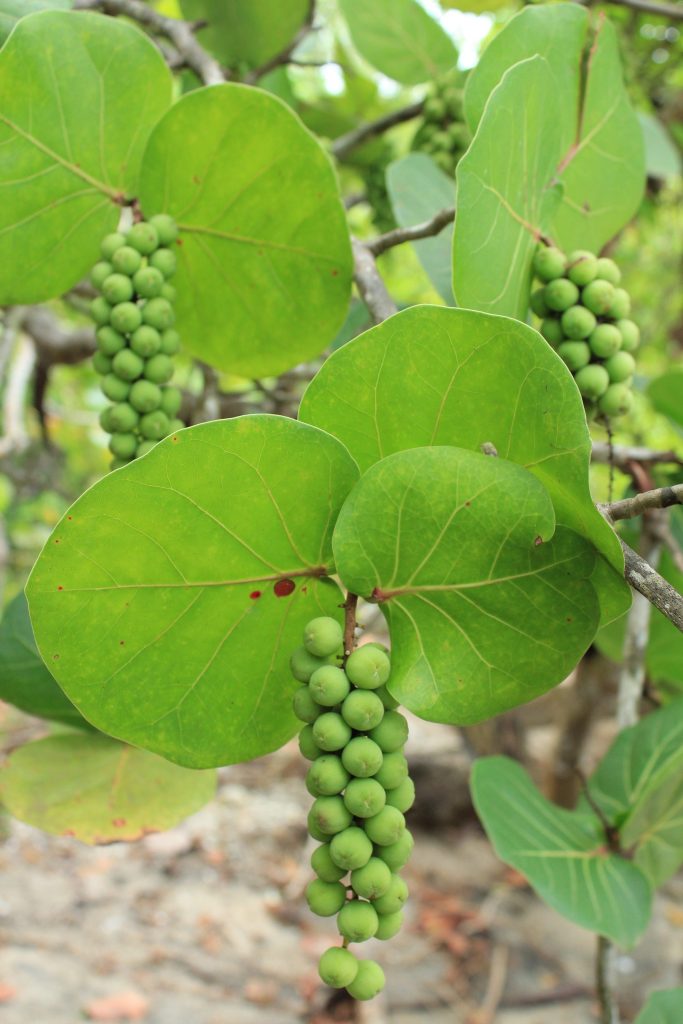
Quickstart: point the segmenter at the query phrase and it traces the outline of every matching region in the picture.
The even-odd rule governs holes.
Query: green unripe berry
[[[388,656],[382,650],[367,643],[351,653],[346,663],[346,674],[354,685],[363,689],[375,689],[387,682],[390,672],[390,662]]]
[[[581,305],[575,305],[566,310],[562,315],[561,320],[562,333],[569,339],[574,341],[587,339],[595,328],[597,323],[595,315],[589,310]]]
[[[161,340],[161,351],[168,355],[174,355],[180,350],[180,337],[177,331],[170,329],[162,331]]]
[[[379,926],[374,938],[381,940],[387,940],[393,938],[400,930],[403,924],[404,918],[403,912],[400,910],[392,914],[379,914]]]
[[[372,843],[361,827],[352,826],[335,835],[330,842],[330,853],[332,861],[346,871],[359,869],[368,863],[373,852]]]
[[[157,384],[163,384],[168,382],[173,375],[174,369],[172,360],[165,354],[161,352],[150,357],[145,364],[144,371],[145,378]]]
[[[530,300],[530,306],[534,314],[540,319],[544,319],[549,314],[549,309],[546,303],[544,295],[545,288],[541,288],[531,293]]]
[[[320,842],[328,842],[330,837],[321,830],[317,824],[313,816],[312,809],[308,812],[307,821],[307,829],[312,838]]]
[[[574,283],[565,278],[559,278],[548,283],[544,290],[544,296],[547,306],[552,310],[556,312],[563,312],[576,304],[579,298],[579,289]]]
[[[317,703],[324,707],[332,707],[341,703],[349,692],[350,684],[343,670],[333,665],[323,665],[312,674],[309,685],[312,696]]]
[[[137,425],[139,420],[139,416],[137,412],[129,403],[122,402],[113,406],[111,412],[111,421],[116,432],[132,432]]]
[[[319,747],[315,741],[311,725],[307,725],[300,731],[298,741],[300,751],[303,757],[308,760],[313,761],[323,754],[323,750]]]
[[[109,323],[112,309],[110,305],[103,296],[98,296],[90,303],[90,313],[93,319],[98,325],[103,326]]]
[[[558,353],[568,367],[573,373],[590,362],[591,354],[588,344],[582,341],[568,341],[563,343],[557,348]]]
[[[112,420],[112,413],[115,406],[111,405],[105,408],[100,414],[99,419],[99,423],[102,429],[103,430],[108,433],[113,433],[117,430]]]
[[[383,754],[383,762],[381,767],[375,774],[374,778],[388,791],[395,789],[401,784],[408,775],[408,763],[405,757],[401,751]]]
[[[587,251],[578,250],[570,254],[568,262],[568,269],[567,276],[573,283],[580,287],[584,287],[596,278],[598,273],[598,261],[594,254]]]
[[[112,458],[110,465],[110,470],[113,471],[122,468],[130,463],[131,459],[126,459]]]
[[[607,257],[602,257],[597,260],[597,277],[610,283],[615,286],[619,285],[621,278],[621,271],[615,262]]]
[[[134,225],[129,231],[126,237],[126,243],[133,248],[145,256],[149,256],[159,246],[159,237],[156,228],[151,223],[143,221]]]
[[[341,626],[336,620],[329,616],[320,616],[309,621],[304,630],[303,645],[309,653],[317,657],[324,658],[335,654],[343,643],[343,631]]]
[[[466,125],[461,123],[452,123],[448,129],[448,133],[451,144],[456,150],[462,150],[466,149],[470,138],[469,132]]]
[[[592,364],[579,370],[575,376],[576,383],[582,395],[587,398],[593,400],[597,399],[606,391],[609,384],[609,376],[607,371],[602,365]]]
[[[144,361],[137,355],[129,349],[124,349],[117,353],[113,358],[113,371],[120,379],[131,382],[137,380],[142,374],[144,367]]]
[[[164,278],[160,271],[150,266],[139,269],[134,275],[133,282],[136,292],[142,297],[146,299],[154,298],[160,295],[164,282]]]
[[[376,855],[387,863],[387,864],[394,873],[399,870],[408,862],[414,846],[414,839],[411,832],[406,828],[396,842],[392,844],[378,847]]]
[[[387,805],[394,807],[404,814],[411,809],[415,801],[415,786],[413,781],[410,777],[406,777],[399,785],[387,792],[386,801]]]
[[[116,251],[112,257],[112,267],[119,273],[132,277],[142,265],[142,257],[137,250],[129,246],[124,245]]]
[[[381,769],[384,755],[378,745],[368,737],[354,737],[345,747],[341,755],[344,766],[354,777],[365,778],[373,776]]]
[[[371,960],[363,960],[358,962],[358,971],[353,981],[346,986],[347,992],[355,999],[362,1001],[367,1001],[376,997],[383,989],[385,985],[385,977],[384,972],[379,964]]]
[[[403,747],[408,737],[408,723],[404,716],[397,711],[388,711],[380,723],[370,730],[369,736],[380,746],[384,754],[396,751]]]
[[[439,121],[443,120],[447,112],[446,104],[440,97],[434,96],[428,98],[425,103],[423,108],[424,116],[429,119],[435,121]]]
[[[158,409],[161,403],[162,394],[160,388],[151,382],[144,380],[138,380],[133,385],[130,391],[130,404],[140,413],[148,413]]]
[[[386,685],[376,689],[374,692],[381,699],[385,709],[392,710],[398,707],[399,703],[389,692]]]
[[[594,354],[600,358],[606,359],[618,352],[621,347],[622,341],[622,337],[618,329],[615,325],[607,323],[600,323],[590,336],[589,341],[590,348]]]
[[[158,270],[167,279],[173,276],[176,270],[177,263],[175,254],[172,250],[165,248],[159,248],[150,258],[149,265]]]
[[[346,698],[341,708],[342,717],[354,730],[367,731],[380,723],[385,713],[385,708],[380,698],[372,691],[358,689],[354,689]]]
[[[557,347],[565,338],[561,325],[560,320],[555,318],[546,318],[540,326],[540,333],[552,347]]]
[[[313,723],[317,718],[321,712],[320,706],[316,703],[307,685],[302,685],[295,693],[292,699],[292,705],[294,713],[300,720],[306,723]]]
[[[303,683],[308,683],[313,673],[319,668],[327,664],[323,660],[311,655],[303,646],[294,650],[290,658],[289,667],[294,678]]]
[[[631,310],[631,301],[629,293],[624,288],[615,288],[612,302],[609,308],[609,316],[618,321],[629,317]]]
[[[640,340],[640,330],[637,324],[631,320],[627,319],[619,319],[616,324],[622,336],[622,350],[628,352],[632,352],[638,347]]]
[[[319,747],[326,751],[334,751],[342,749],[348,744],[352,734],[351,729],[339,713],[332,712],[326,712],[319,717],[312,727],[315,740]]]
[[[330,855],[330,843],[325,843],[315,849],[311,856],[310,863],[312,868],[320,879],[327,882],[333,882],[341,880],[347,872],[342,868],[335,864]]]
[[[115,330],[109,326],[103,326],[96,331],[97,344],[99,351],[108,356],[112,357],[126,346],[125,338]]]
[[[434,133],[431,140],[432,144],[435,149],[447,152],[450,150],[450,137],[446,131],[441,130]]]
[[[175,287],[168,283],[164,282],[161,289],[161,297],[162,297],[172,304],[175,303],[177,296],[177,292]]]
[[[324,984],[337,989],[343,988],[353,983],[357,976],[359,967],[359,962],[353,954],[348,949],[341,947],[332,947],[322,954],[319,963],[319,975]]]
[[[132,433],[115,433],[110,437],[109,448],[112,454],[120,459],[130,459],[135,456],[137,447],[137,437]]]
[[[542,281],[549,282],[564,276],[566,265],[566,256],[559,250],[553,247],[541,246],[536,251],[533,260],[533,268],[534,272]]]
[[[305,894],[308,905],[311,911],[321,917],[331,917],[340,912],[346,902],[346,889],[340,882],[325,882],[320,879],[315,879],[308,884]]]
[[[374,906],[379,914],[392,914],[401,910],[409,895],[408,888],[404,880],[398,874],[393,874],[390,880],[390,884],[386,893],[378,898],[375,902]]]
[[[101,289],[104,282],[110,275],[113,271],[113,267],[111,263],[106,261],[100,261],[93,266],[90,276],[91,283],[98,289]]]
[[[403,814],[395,808],[390,806],[385,806],[378,814],[367,819],[364,823],[366,833],[371,841],[378,846],[390,845],[396,842],[405,828],[405,820]]]
[[[309,769],[307,777],[318,791],[316,795],[329,796],[340,794],[349,783],[350,777],[339,756],[330,754],[317,757]]]
[[[606,361],[604,365],[612,383],[621,383],[628,380],[634,374],[636,365],[633,357],[628,352],[620,351]]]
[[[170,245],[177,239],[178,233],[178,228],[173,218],[166,214],[158,214],[150,217],[148,223],[156,229],[159,244],[165,246]]]
[[[168,435],[170,424],[167,416],[159,408],[142,416],[139,426],[140,432],[143,438],[150,440],[159,441]]]
[[[343,797],[345,805],[352,815],[359,818],[369,818],[374,816],[382,810],[386,803],[386,793],[382,786],[373,779],[354,778],[348,783]]]
[[[185,429],[186,425],[182,420],[178,418],[173,418],[170,422],[169,432],[174,434],[181,430]]]
[[[173,417],[177,415],[182,403],[182,396],[180,390],[171,386],[162,388],[161,408],[169,417]]]
[[[117,232],[106,235],[101,244],[101,252],[104,260],[111,261],[114,254],[119,248],[125,244],[125,239],[123,235]]]
[[[96,351],[93,356],[92,362],[94,368],[98,374],[104,376],[111,372],[112,368],[112,359],[100,351]]]
[[[137,456],[138,458],[142,457],[147,454],[151,451],[156,447],[156,442],[150,440],[146,440],[141,442],[138,446],[137,451]]]
[[[454,162],[450,153],[444,152],[438,152],[433,155],[433,160],[442,171],[449,175],[451,174],[454,169]]]
[[[101,381],[101,388],[106,397],[113,402],[124,402],[128,397],[131,389],[129,384],[111,372]]]
[[[351,873],[351,885],[357,896],[374,901],[389,891],[392,880],[392,872],[383,860],[372,856],[365,866]]]
[[[351,900],[343,905],[338,914],[337,923],[340,934],[350,942],[364,942],[373,937],[379,924],[377,912],[371,904],[355,900]]]
[[[157,354],[161,347],[161,336],[157,330],[147,325],[143,324],[133,332],[130,342],[131,349],[139,356],[146,359]]]
[[[129,302],[123,302],[113,307],[110,314],[110,322],[113,328],[122,334],[132,334],[140,325],[142,321],[142,316],[139,307],[133,303]]]
[[[606,391],[599,400],[598,405],[599,410],[606,416],[616,416],[623,415],[629,412],[633,403],[633,395],[628,385],[623,383],[614,383],[609,386]]]
[[[152,298],[146,302],[142,310],[142,318],[144,322],[157,329],[162,331],[173,326],[175,318],[172,306],[165,298]]]
[[[614,298],[614,286],[607,281],[600,279],[596,279],[585,287],[581,294],[582,304],[597,316],[605,315],[609,310]]]
[[[126,302],[132,298],[133,294],[133,287],[130,278],[125,275],[117,273],[112,273],[104,282],[102,286],[102,291],[105,298],[112,306],[121,303]]]

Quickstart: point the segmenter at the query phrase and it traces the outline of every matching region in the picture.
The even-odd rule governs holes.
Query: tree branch
[[[360,241],[353,238],[352,242],[354,259],[354,279],[361,297],[370,312],[375,324],[380,323],[397,312],[397,307],[388,292],[376,265],[374,257],[370,250]]]
[[[642,557],[620,538],[621,543],[625,558],[625,577],[630,586],[643,596],[674,624],[679,630],[683,631],[683,596],[670,584]]]
[[[11,451],[23,451],[29,444],[29,437],[25,423],[25,415],[28,393],[36,361],[36,350],[30,338],[22,334],[19,338],[9,370],[6,389],[3,398],[3,429],[4,435],[0,440],[0,457],[6,457]]]
[[[52,313],[44,307],[37,306],[29,308],[24,319],[24,329],[34,339],[39,364],[48,369],[56,364],[74,365],[90,357],[95,351],[94,331],[87,327],[66,330]]]
[[[165,37],[172,42],[186,66],[195,72],[204,85],[213,85],[225,82],[228,77],[218,62],[195,38],[193,23],[165,16],[141,0],[75,0],[74,8],[78,10],[100,11],[106,15],[128,17],[156,33]]]
[[[659,0],[633,0],[609,0],[609,2],[617,6],[623,6],[635,11],[647,14],[653,16],[660,16],[672,20],[683,20],[683,5],[679,5],[663,2],[659,2]]]
[[[594,442],[592,450],[592,461],[601,464],[608,464],[612,461],[618,468],[627,469],[632,462],[637,462],[645,465],[662,463],[683,465],[683,456],[672,450],[664,451],[654,451],[644,447],[632,446],[613,446],[613,459],[610,459],[610,449],[608,444],[601,442]]]
[[[601,512],[614,522],[638,516],[649,510],[660,510],[676,505],[683,504],[683,483],[670,486],[642,492],[633,497],[606,504],[600,506]]]
[[[378,135],[399,124],[417,117],[422,111],[424,104],[424,99],[410,105],[387,114],[374,121],[361,126],[339,137],[332,143],[331,152],[337,159],[342,160],[353,150],[369,139]]]
[[[305,21],[298,31],[293,39],[282,51],[271,58],[258,68],[254,69],[244,77],[244,82],[248,84],[254,84],[267,73],[279,66],[293,62],[289,60],[293,52],[311,30],[312,30],[315,12],[315,0],[310,0],[308,12]]]
[[[434,236],[440,233],[444,227],[453,221],[455,216],[455,207],[441,209],[429,220],[410,227],[399,227],[363,243],[370,252],[376,257],[390,248],[404,243]]]
[[[596,955],[596,987],[600,1011],[600,1018],[601,1024],[619,1024],[619,1012],[615,1000],[613,989],[614,959],[615,951],[611,941],[603,936],[598,936]]]

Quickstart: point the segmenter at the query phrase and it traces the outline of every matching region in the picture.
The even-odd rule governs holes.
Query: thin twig
[[[350,152],[368,140],[384,132],[397,125],[413,119],[421,114],[424,104],[424,99],[385,115],[372,122],[367,123],[339,137],[332,143],[331,152],[337,159],[342,160],[347,157]]]
[[[658,0],[620,0],[608,0],[614,5],[626,7],[634,11],[640,12],[652,16],[660,16],[672,20],[683,20],[683,5],[679,5],[662,2]]]
[[[683,465],[683,455],[672,450],[656,451],[640,446],[626,446],[614,445],[612,451],[612,461],[610,457],[610,448],[608,444],[603,442],[594,442],[592,449],[592,462],[602,464],[610,464],[611,460],[617,468],[626,469],[634,462],[645,465],[656,464],[662,464]]]
[[[3,425],[4,435],[0,440],[0,457],[4,457],[13,451],[21,452],[29,445],[29,437],[25,422],[25,414],[28,394],[36,361],[36,351],[32,340],[26,335],[22,334],[19,338],[9,370],[7,384],[3,398]]]
[[[633,497],[601,505],[600,509],[612,522],[637,517],[649,510],[668,508],[675,505],[683,504],[683,484],[676,484],[671,486],[654,489],[639,493]]]
[[[315,13],[315,0],[311,0],[307,14],[306,19],[292,40],[284,49],[257,68],[248,73],[244,78],[244,82],[248,84],[255,84],[262,77],[279,66],[295,62],[290,59],[292,54],[305,37],[312,30]]]
[[[354,268],[354,279],[361,297],[372,317],[376,325],[397,312],[397,307],[388,292],[376,265],[374,256],[364,244],[354,238],[353,242]]]
[[[600,1018],[601,1024],[619,1024],[619,1012],[615,999],[613,989],[614,959],[614,948],[610,940],[603,936],[598,936],[596,956],[596,986],[600,1010]]]
[[[373,255],[377,256],[392,247],[408,242],[434,236],[440,233],[444,227],[453,221],[455,216],[455,209],[451,207],[440,210],[429,220],[410,227],[399,227],[377,237],[373,239],[367,240],[363,243]]]
[[[213,85],[225,82],[228,77],[218,62],[197,40],[194,33],[197,26],[193,23],[165,16],[141,0],[75,0],[74,8],[78,10],[100,11],[111,16],[126,16],[156,33],[165,37],[172,42],[186,66],[195,72],[205,85]]]
[[[34,339],[39,363],[46,368],[56,364],[73,365],[83,361],[93,354],[95,350],[94,331],[89,328],[66,329],[48,308],[35,305],[27,311],[24,321],[24,329]]]
[[[630,586],[643,596],[674,624],[679,630],[683,631],[683,596],[667,581],[642,557],[634,551],[624,540],[620,539],[625,558],[625,577]]]
[[[343,663],[344,665],[355,647],[355,636],[357,625],[357,620],[356,615],[359,596],[349,591],[343,606],[345,615],[343,645],[344,649],[343,656]]]

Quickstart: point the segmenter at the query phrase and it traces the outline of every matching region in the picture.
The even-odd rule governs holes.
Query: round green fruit
[[[179,389],[172,386],[161,388],[162,392],[161,409],[170,417],[175,417],[179,411],[182,403],[182,395]]]
[[[386,710],[381,700],[373,691],[354,689],[348,695],[344,701],[341,710],[342,716],[351,728],[358,731],[367,731],[378,725],[382,720]]]
[[[161,351],[167,355],[174,355],[180,350],[180,337],[177,331],[169,328],[163,331],[161,335]]]
[[[558,353],[570,370],[574,372],[586,365],[590,362],[591,354],[589,346],[584,341],[568,341],[563,343],[557,348]]]
[[[115,433],[110,437],[109,448],[112,454],[120,459],[126,460],[134,457],[137,449],[137,439],[134,433],[125,433]]]
[[[566,256],[559,250],[553,247],[541,246],[536,250],[533,260],[533,268],[534,272],[542,281],[549,282],[560,278],[564,275],[566,266]]]
[[[104,282],[102,286],[102,292],[106,300],[112,305],[129,301],[133,295],[133,287],[130,278],[124,274],[116,273],[112,273]]]
[[[309,685],[312,697],[318,704],[324,707],[333,707],[341,703],[349,692],[350,686],[347,676],[343,670],[333,665],[323,665],[312,674]]]
[[[614,298],[614,286],[606,280],[596,279],[585,287],[581,294],[582,304],[597,316],[604,316],[609,310]]]
[[[172,304],[175,303],[177,296],[177,292],[175,287],[168,283],[164,282],[161,289],[161,297],[165,298],[169,302]]]
[[[289,666],[292,674],[297,681],[304,683],[308,683],[313,673],[325,664],[323,660],[311,655],[303,646],[294,650],[290,658]]]
[[[607,257],[602,257],[597,260],[597,277],[610,283],[615,286],[619,285],[621,278],[621,271],[615,262]]]
[[[602,365],[592,364],[581,369],[576,373],[575,378],[576,383],[581,393],[585,398],[593,400],[597,399],[604,394],[609,385],[609,376],[607,371]]]
[[[606,416],[618,416],[623,415],[629,412],[633,403],[633,395],[628,385],[623,383],[614,383],[609,386],[606,391],[600,398],[598,403],[598,407],[601,413]]]
[[[348,949],[341,947],[332,947],[322,954],[318,968],[320,977],[324,984],[337,989],[346,987],[354,982],[358,974],[359,962],[353,954]]]
[[[340,750],[348,745],[352,734],[351,729],[339,713],[333,712],[326,712],[320,716],[312,726],[315,741],[319,747],[326,751],[333,751]]]
[[[339,795],[349,782],[350,776],[344,767],[340,758],[336,755],[329,754],[317,757],[309,769],[307,777],[317,791],[317,795],[326,796]]]
[[[320,879],[315,879],[308,884],[305,894],[308,905],[311,911],[321,917],[331,917],[340,912],[346,902],[346,889],[340,882],[325,882]]]
[[[108,433],[113,433],[117,431],[112,421],[112,414],[115,407],[113,404],[103,409],[99,416],[99,423],[102,429],[103,430]]]
[[[350,942],[364,942],[373,937],[379,924],[377,912],[371,904],[357,900],[352,900],[344,903],[338,914],[337,923],[340,934]]]
[[[386,806],[376,815],[367,819],[364,823],[366,833],[371,841],[378,846],[387,846],[396,842],[405,828],[405,820],[403,814],[395,808],[390,806]]]
[[[142,457],[147,454],[151,451],[156,447],[156,442],[148,440],[140,442],[137,449],[137,456],[138,458]]]
[[[144,367],[144,361],[135,353],[129,349],[124,349],[117,353],[113,358],[113,371],[119,378],[125,381],[132,382],[138,379],[142,374]]]
[[[367,778],[375,775],[382,767],[384,756],[379,746],[373,741],[366,737],[355,737],[348,742],[341,754],[343,764],[350,774],[359,778]]]
[[[387,893],[390,889],[392,881],[392,872],[386,863],[377,857],[371,857],[367,864],[351,873],[351,885],[357,896],[370,900],[375,900]]]
[[[311,725],[306,725],[299,733],[298,743],[300,751],[303,757],[308,760],[313,761],[323,754],[323,750],[319,747],[315,741]]]
[[[351,653],[346,663],[346,674],[354,685],[363,689],[375,689],[387,682],[390,672],[390,662],[388,657],[382,650],[367,643]]]
[[[161,352],[150,357],[145,364],[144,371],[145,378],[157,384],[164,384],[168,382],[173,375],[174,369],[172,360],[169,356]]]
[[[401,751],[395,751],[383,755],[383,763],[379,770],[375,773],[374,778],[388,791],[395,789],[401,784],[408,775],[408,763],[405,757]]]
[[[128,232],[126,238],[126,244],[135,249],[144,256],[149,256],[159,246],[159,237],[156,228],[151,223],[143,221],[134,225]]]
[[[395,709],[399,706],[399,702],[391,695],[386,686],[384,686],[378,688],[374,691],[381,700],[386,710],[391,710]]]
[[[362,1001],[367,1001],[376,997],[383,989],[385,985],[385,975],[380,965],[374,961],[361,959],[358,963],[358,971],[353,981],[346,986],[347,992],[355,999]]]
[[[544,295],[545,301],[549,309],[556,312],[564,312],[576,304],[579,298],[579,289],[574,283],[565,278],[559,278],[548,283],[544,290]]]
[[[414,846],[414,839],[411,832],[406,828],[395,843],[378,847],[376,855],[386,862],[392,871],[396,872],[408,862]]]
[[[132,334],[140,325],[142,321],[142,316],[139,307],[131,302],[122,302],[112,308],[110,315],[110,322],[113,328],[122,334]]]
[[[127,402],[121,402],[113,406],[111,410],[111,421],[116,432],[130,432],[134,430],[137,425],[139,420],[139,416],[136,410]]]
[[[403,924],[404,918],[403,912],[400,910],[392,914],[379,914],[379,926],[374,938],[381,940],[387,940],[393,938],[400,930]]]
[[[397,711],[388,711],[380,723],[370,730],[369,736],[380,746],[384,754],[396,751],[403,747],[408,737],[408,723],[404,716]]]
[[[343,797],[345,805],[351,814],[355,817],[366,819],[377,815],[384,807],[386,803],[386,794],[384,788],[374,779],[353,778],[348,784]]]
[[[112,267],[119,273],[132,277],[142,265],[142,258],[139,252],[135,249],[129,246],[124,245],[115,252],[112,257]]]
[[[130,404],[140,413],[149,413],[159,408],[162,396],[161,389],[156,385],[151,382],[144,380],[138,380],[133,385],[130,391]]]
[[[337,653],[343,642],[343,631],[341,626],[336,620],[329,616],[320,616],[309,621],[304,630],[303,645],[309,653],[317,657],[325,658]]]
[[[167,279],[173,276],[176,270],[177,263],[175,253],[171,250],[167,248],[159,248],[150,258],[149,262],[150,266],[159,271]]]
[[[175,418],[170,421],[169,433],[176,433],[180,430],[184,429],[186,425],[182,419]]]
[[[629,319],[619,319],[616,324],[622,336],[622,350],[626,352],[631,352],[638,348],[640,340],[640,330],[637,324]]]
[[[595,329],[590,336],[589,341],[590,348],[595,355],[602,359],[607,359],[617,353],[621,347],[622,343],[622,337],[620,332],[615,325],[608,323],[601,323]]]
[[[552,347],[557,347],[565,339],[560,320],[555,318],[545,318],[540,326],[540,333]]]
[[[312,868],[320,879],[327,882],[335,882],[341,880],[347,872],[335,864],[330,855],[330,843],[325,843],[316,848],[311,856],[310,863]]]
[[[609,309],[609,316],[618,321],[629,317],[631,310],[631,300],[627,291],[622,288],[615,288],[612,302]]]
[[[107,356],[111,357],[126,347],[126,340],[122,335],[109,326],[102,326],[97,330],[96,334],[98,350]]]
[[[111,401],[116,403],[125,401],[128,397],[131,389],[129,384],[114,374],[110,373],[102,379],[101,388],[106,397]]]
[[[155,298],[161,294],[164,278],[160,271],[150,266],[139,269],[135,274],[133,280],[135,290],[140,297],[147,299]]]
[[[530,299],[530,306],[533,313],[540,319],[544,319],[549,314],[549,309],[546,303],[544,295],[544,287],[532,292]]]
[[[118,469],[122,468],[130,463],[131,459],[124,459],[114,458],[111,460],[110,467],[111,471],[114,471]]]
[[[139,426],[140,432],[143,438],[150,440],[159,441],[168,435],[170,424],[167,416],[159,408],[142,416]]]
[[[445,118],[447,111],[445,102],[439,96],[432,96],[427,99],[423,109],[425,118],[435,121],[440,121]]]
[[[337,834],[330,840],[330,854],[333,862],[346,871],[359,869],[368,863],[373,852],[373,844],[362,829],[356,826],[352,826]]]
[[[112,368],[112,359],[100,351],[96,351],[93,356],[92,362],[95,370],[100,375],[104,376],[111,372]]]
[[[125,237],[121,234],[117,232],[106,235],[101,244],[101,252],[104,260],[111,261],[115,252],[125,244]]]
[[[130,342],[131,349],[138,355],[145,359],[147,359],[155,355],[160,351],[161,345],[161,336],[157,330],[147,325],[143,324],[133,332]]]
[[[415,801],[415,786],[413,781],[410,777],[406,777],[398,786],[388,791],[386,797],[386,801],[387,805],[394,807],[404,814],[411,809]]]
[[[94,265],[90,274],[90,279],[92,283],[98,290],[102,288],[104,281],[110,276],[114,269],[112,264],[106,261],[100,261]]]
[[[292,699],[292,705],[294,713],[298,719],[306,723],[312,723],[319,717],[321,710],[319,706],[313,698],[308,685],[302,685],[295,693]]]
[[[596,278],[598,273],[598,261],[594,254],[587,251],[578,250],[570,254],[568,261],[568,269],[567,276],[573,283],[580,287],[584,287]]]
[[[636,364],[634,359],[629,352],[620,351],[606,361],[604,365],[609,375],[611,383],[622,383],[630,378],[635,373]]]
[[[103,326],[109,323],[112,309],[109,303],[102,296],[98,296],[90,303],[90,314],[97,325]]]
[[[390,884],[386,893],[377,899],[374,904],[376,909],[379,914],[392,914],[401,910],[409,895],[408,888],[404,880],[397,873],[391,876]]]
[[[159,244],[163,246],[168,246],[175,242],[178,236],[178,228],[176,223],[172,217],[166,214],[157,214],[149,218],[148,222],[156,231]]]
[[[313,817],[312,808],[307,815],[307,829],[312,838],[320,842],[325,842],[329,841],[329,835],[325,834],[319,827]]]
[[[592,312],[581,305],[573,305],[562,314],[561,321],[562,333],[569,339],[574,341],[586,339],[596,327],[597,321],[595,316]]]
[[[160,297],[149,299],[144,305],[142,311],[142,318],[144,322],[161,331],[165,330],[173,326],[175,318],[172,306],[166,299]]]

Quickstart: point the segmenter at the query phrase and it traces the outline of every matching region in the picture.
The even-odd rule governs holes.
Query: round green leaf
[[[190,767],[208,767],[250,759],[278,748],[297,731],[297,723],[290,706],[295,687],[287,663],[308,619],[321,614],[340,616],[340,591],[332,581],[331,532],[338,510],[357,477],[357,468],[341,444],[324,433],[282,417],[251,416],[199,425],[169,437],[143,458],[101,480],[74,504],[50,537],[30,576],[27,593],[39,650],[65,691],[86,717],[104,731]]]
[[[28,743],[11,754],[0,773],[0,797],[6,809],[15,817],[48,833],[71,836],[89,844],[137,839],[148,833],[169,829],[213,799],[217,774],[213,771],[190,771],[146,751],[132,748],[105,736],[68,734]]]
[[[560,527],[554,534],[554,515],[549,493],[531,473],[505,460],[454,448],[436,446],[397,453],[372,466],[361,478],[344,505],[334,530],[333,546],[339,574],[346,588],[380,604],[390,626],[392,645],[391,693],[411,710],[427,720],[464,724],[479,721],[540,695],[564,679],[587,649],[597,629],[599,612],[596,594],[589,580],[594,565],[594,549],[573,532]]]
[[[7,607],[0,623],[0,699],[8,702],[30,714],[81,728],[91,728],[68,699],[45,665],[36,648],[25,596],[21,592]]]
[[[179,0],[183,16],[191,20],[207,20],[208,26],[197,33],[199,41],[218,56],[222,63],[229,67],[242,66],[257,67],[284,50],[295,38],[297,33],[307,19],[311,5],[311,0],[289,0],[285,3],[280,0],[243,0]]]
[[[348,309],[351,281],[351,255],[349,234],[333,168],[321,146],[283,102],[263,91],[238,85],[224,85],[194,91],[182,98],[161,121],[152,134],[144,158],[140,197],[146,215],[163,211],[175,217],[181,229],[177,278],[177,319],[184,342],[191,351],[216,367],[249,376],[276,374],[320,353],[336,334]]]
[[[72,5],[72,0],[0,0],[0,44],[4,43],[17,22],[22,18],[32,13],[49,9],[68,10]]]
[[[97,258],[101,236],[117,227],[121,198],[135,194],[141,158],[150,129],[168,107],[171,97],[171,76],[155,45],[141,32],[123,21],[89,13],[46,11],[21,19],[0,53],[0,145],[3,155],[0,171],[0,304],[33,303],[61,294],[81,278]]]
[[[683,987],[656,992],[651,995],[646,1005],[637,1018],[634,1024],[679,1024],[683,1005]]]

